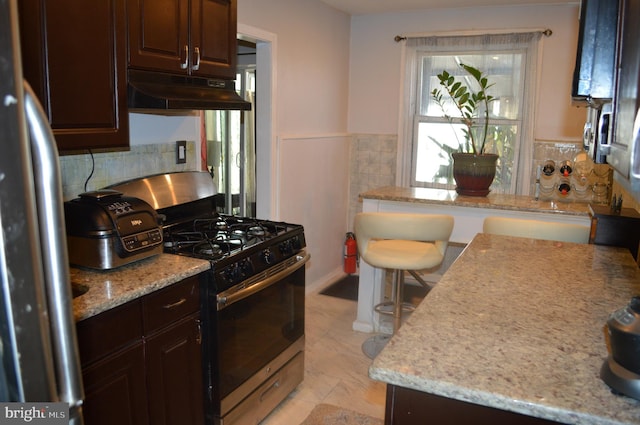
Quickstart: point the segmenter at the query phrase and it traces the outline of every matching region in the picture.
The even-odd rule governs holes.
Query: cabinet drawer
[[[178,283],[158,291],[149,295],[143,299],[143,326],[145,335],[159,328],[172,323],[186,316],[199,310],[200,306],[200,288],[198,276],[194,276]]]
[[[81,364],[85,365],[103,357],[142,338],[141,303],[138,299],[81,321],[76,324]]]

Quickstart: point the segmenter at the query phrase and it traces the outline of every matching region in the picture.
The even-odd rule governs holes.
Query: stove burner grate
[[[284,223],[225,215],[218,215],[214,217],[197,218],[180,226],[166,227],[164,240],[165,252],[177,254],[191,255],[212,260],[218,260],[252,246],[259,244],[279,235],[291,230],[291,226]]]

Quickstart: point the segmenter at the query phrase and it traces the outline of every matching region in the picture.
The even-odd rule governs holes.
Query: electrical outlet
[[[186,141],[177,141],[176,144],[176,164],[182,164],[186,163]]]

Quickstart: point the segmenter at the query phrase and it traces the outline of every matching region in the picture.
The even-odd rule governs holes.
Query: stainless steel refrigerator
[[[615,136],[611,149],[611,153],[607,157],[607,162],[625,179],[629,180],[630,188],[636,195],[640,193],[640,26],[638,21],[640,17],[640,0],[620,0],[620,6],[621,10],[619,47],[617,65],[617,76],[613,115]]]
[[[0,362],[0,402],[63,402],[69,404],[69,418],[71,424],[83,424],[82,409],[83,392],[72,308],[72,300],[66,244],[58,153],[51,130],[39,104],[22,77],[16,0],[0,0],[0,281]]]

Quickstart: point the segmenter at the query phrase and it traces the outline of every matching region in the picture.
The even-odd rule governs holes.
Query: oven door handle
[[[243,282],[227,290],[217,294],[217,310],[219,311],[270,286],[296,271],[307,263],[310,258],[310,254],[303,252],[291,258],[296,262],[287,265],[287,262],[283,262],[284,268],[278,270],[278,265],[271,269],[273,274],[270,274],[268,269],[265,277],[260,279],[253,283]]]

